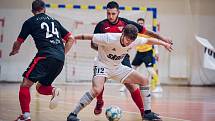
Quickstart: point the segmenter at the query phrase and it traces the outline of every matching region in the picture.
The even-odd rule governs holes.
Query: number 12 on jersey
[[[105,70],[104,68],[100,67],[94,66],[94,76],[97,75],[103,75]]]

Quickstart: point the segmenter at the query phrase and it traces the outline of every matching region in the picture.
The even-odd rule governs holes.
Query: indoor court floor
[[[215,121],[215,87],[194,87],[172,86],[163,86],[163,93],[152,93],[152,107],[154,112],[159,113],[162,117],[164,121]],[[37,94],[34,85],[31,91],[31,115],[32,121],[66,121],[67,116],[73,108],[85,91],[88,91],[91,86],[89,82],[89,84],[77,84],[55,85],[62,89],[59,106],[53,110],[49,110],[48,106],[51,96],[45,96]],[[126,92],[120,92],[119,89],[122,86],[119,84],[106,84],[105,89],[104,96],[105,104],[104,108],[113,105],[119,106],[123,111],[123,115],[120,121],[141,121],[141,118],[137,108],[133,102],[128,91]],[[19,115],[20,111],[18,97],[19,83],[0,83],[0,121],[12,121]],[[100,116],[94,116],[93,110],[95,105],[95,99],[89,106],[80,112],[79,116],[82,121],[107,121],[105,114],[105,108]]]

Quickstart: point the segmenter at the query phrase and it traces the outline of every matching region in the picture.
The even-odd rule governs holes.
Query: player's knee
[[[123,84],[125,85],[127,89],[131,92],[134,92],[137,88],[138,87],[134,84],[127,83]]]
[[[24,78],[20,86],[23,87],[29,87],[30,88],[34,83],[28,79],[26,78]]]
[[[145,86],[149,84],[149,80],[147,78],[143,77],[139,80],[141,81],[141,86]]]

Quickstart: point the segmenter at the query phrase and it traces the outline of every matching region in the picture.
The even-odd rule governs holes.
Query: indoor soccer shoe
[[[162,121],[162,120],[159,116],[159,115],[153,112],[149,112],[151,113],[144,114],[142,118],[143,118],[143,121]]]
[[[50,101],[49,108],[52,109],[56,108],[58,105],[59,98],[61,89],[59,88],[54,88],[53,94],[51,100]]]
[[[101,114],[103,105],[104,105],[104,101],[102,100],[97,100],[96,106],[94,110],[94,114],[97,115]]]
[[[25,118],[23,117],[25,116],[21,115],[14,121],[31,121],[31,118],[29,117]]]
[[[81,121],[77,116],[77,114],[72,113],[71,112],[67,118],[67,121]]]

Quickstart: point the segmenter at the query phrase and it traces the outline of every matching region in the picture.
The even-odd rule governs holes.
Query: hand
[[[164,47],[170,52],[173,50],[172,46],[173,45],[169,43],[165,43]]]
[[[12,50],[9,55],[10,56],[14,55],[18,53],[18,49],[17,51]]]
[[[159,61],[159,54],[155,54],[155,57],[156,61]]]
[[[173,45],[173,43],[171,39],[167,38],[165,38],[164,41],[172,45]]]

